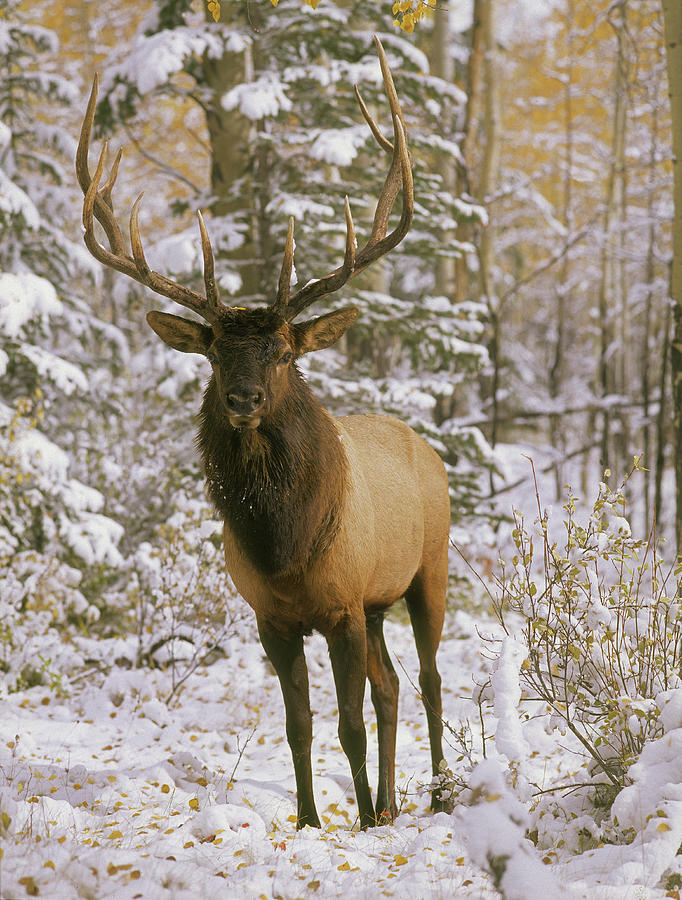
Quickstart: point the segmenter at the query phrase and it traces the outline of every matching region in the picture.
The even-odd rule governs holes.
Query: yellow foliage
[[[435,0],[398,0],[393,5],[392,10],[394,17],[394,24],[407,33],[412,33],[417,23],[423,18],[428,10],[435,8]],[[305,3],[314,9],[316,9],[321,0],[304,0]],[[218,6],[218,16],[219,14],[219,4],[215,3],[214,0],[209,0],[209,10],[213,5]],[[280,0],[270,0],[273,6],[277,6]],[[214,17],[217,22],[217,17],[214,12]]]
[[[316,9],[318,5],[321,0],[304,0],[305,3],[310,6],[314,9]],[[270,0],[273,6],[277,6],[280,0]]]
[[[220,17],[220,3],[216,0],[207,0],[208,9],[212,16],[215,22],[218,22]]]
[[[434,0],[397,0],[393,5],[392,10],[394,17],[394,24],[407,33],[413,33],[415,26],[426,14],[428,10],[435,8],[435,4]]]

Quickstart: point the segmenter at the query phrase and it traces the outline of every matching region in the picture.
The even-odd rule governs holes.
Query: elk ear
[[[213,339],[213,334],[211,328],[200,323],[177,316],[156,311],[151,311],[146,315],[147,322],[162,341],[172,348],[182,352],[205,354]]]
[[[331,346],[342,336],[358,316],[358,309],[354,307],[347,307],[292,326],[292,334],[296,356]]]

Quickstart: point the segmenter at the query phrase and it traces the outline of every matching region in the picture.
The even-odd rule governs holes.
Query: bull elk
[[[88,166],[89,145],[97,98],[96,76],[82,126],[75,169],[85,197],[83,207],[84,241],[94,258],[198,314],[207,324],[156,311],[147,313],[147,322],[165,344],[182,352],[203,354],[213,367],[200,408],[198,442],[210,498],[224,521],[224,546],[227,568],[238,590],[255,613],[261,643],[279,678],[286,712],[286,732],[293,759],[297,790],[297,826],[320,826],[313,793],[311,758],[312,722],[303,638],[315,628],[326,637],[338,699],[340,741],[350,763],[362,829],[395,817],[394,779],[398,683],[383,637],[383,612],[398,599],[405,596],[418,651],[422,697],[427,715],[433,774],[437,774],[443,758],[440,677],[435,663],[445,610],[449,522],[448,484],[443,462],[428,444],[399,419],[378,415],[354,415],[333,419],[313,395],[296,364],[298,356],[333,345],[355,320],[359,311],[351,306],[302,322],[293,321],[315,300],[341,288],[347,280],[396,246],[409,230],[413,214],[413,183],[403,118],[384,50],[375,38],[393,125],[393,144],[383,136],[356,90],[360,108],[378,144],[391,155],[390,168],[377,204],[371,234],[365,246],[358,250],[348,199],[345,204],[346,241],[344,262],[331,273],[292,292],[293,222],[290,218],[277,296],[267,308],[233,308],[221,303],[215,281],[213,253],[202,216],[198,213],[204,264],[205,297],[149,269],[138,228],[139,197],[130,211],[130,255],[113,211],[112,196],[121,150],[103,187],[104,147],[92,178]],[[367,677],[378,721],[379,777],[376,808],[368,785],[363,700]],[[402,215],[394,230],[387,234],[391,210],[402,191]],[[109,244],[107,250],[94,235],[94,218],[100,222]],[[432,794],[432,809],[444,808],[438,788]]]

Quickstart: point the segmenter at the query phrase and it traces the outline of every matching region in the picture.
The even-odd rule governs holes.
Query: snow
[[[334,689],[324,641],[315,635],[306,643],[316,731],[313,750],[316,794],[324,828],[296,832],[293,772],[284,733],[281,696],[277,681],[265,663],[253,629],[229,641],[224,659],[194,673],[178,703],[162,703],[170,678],[168,671],[123,669],[110,664],[123,648],[105,644],[89,650],[107,658],[110,674],[89,673],[61,697],[44,688],[5,696],[0,717],[0,815],[4,824],[2,888],[7,896],[24,896],[23,879],[32,878],[42,894],[61,899],[89,896],[164,898],[310,896],[339,897],[496,896],[484,874],[460,862],[465,853],[464,834],[450,815],[427,813],[429,798],[417,786],[430,780],[425,716],[415,688],[416,657],[408,624],[387,623],[386,634],[402,683],[397,778],[404,795],[402,812],[394,824],[361,832],[354,830],[355,805],[347,762],[338,745]],[[470,693],[470,670],[477,651],[465,616],[459,637],[443,646],[441,657],[448,713],[455,718],[462,704],[457,695]],[[371,777],[376,781],[374,718],[367,701]]]
[[[182,70],[186,58],[195,55],[200,58],[206,52],[211,58],[222,53],[223,45],[217,30],[186,27],[177,27],[171,30],[167,29],[155,34],[137,34],[124,63],[106,68],[102,81],[102,93],[109,93],[110,88],[122,75],[135,86],[141,95],[147,94],[166,82],[170,77]],[[112,92],[112,102],[122,99],[121,88],[114,88]]]
[[[27,884],[58,900],[90,896],[163,900],[199,897],[297,897],[494,898],[500,889],[509,900],[663,898],[666,892],[656,885],[682,841],[682,729],[676,728],[646,747],[629,786],[617,797],[613,813],[620,827],[638,829],[631,845],[605,846],[547,864],[525,834],[533,823],[529,808],[510,785],[510,759],[521,760],[536,773],[555,769],[562,756],[553,740],[539,740],[533,724],[517,719],[520,645],[507,638],[491,674],[488,647],[499,629],[493,622],[451,610],[439,654],[446,722],[474,721],[478,715],[472,686],[492,675],[494,708],[484,707],[489,750],[484,760],[474,739],[474,764],[452,814],[428,812],[429,756],[425,718],[418,693],[416,655],[409,626],[402,614],[386,623],[386,641],[401,682],[396,774],[401,811],[393,824],[358,832],[351,778],[337,738],[336,703],[325,641],[315,634],[306,643],[314,718],[314,783],[323,829],[295,829],[295,788],[278,683],[264,659],[252,623],[227,639],[219,661],[197,669],[174,700],[168,703],[171,670],[126,668],[134,638],[99,640],[80,637],[78,650],[94,665],[56,694],[46,686],[7,695],[0,702],[0,823],[4,853],[1,877],[3,896],[24,896]],[[376,782],[376,732],[371,704],[366,697],[370,780]],[[674,691],[659,699],[673,725],[679,720],[682,702]],[[448,763],[462,770],[454,733],[446,730]],[[568,832],[558,820],[555,835],[556,846]]]
[[[494,695],[494,712],[498,722],[496,733],[496,747],[499,752],[505,755],[510,762],[524,760],[530,751],[523,733],[517,710],[521,697],[521,687],[519,681],[520,667],[526,655],[523,645],[508,635],[504,640],[491,677],[491,684]]]
[[[273,74],[265,74],[254,81],[238,85],[223,95],[221,99],[221,106],[226,110],[238,109],[244,116],[254,121],[264,118],[277,116],[280,111],[290,111],[293,107],[292,103],[287,96],[285,85]]]
[[[57,484],[65,482],[70,462],[67,453],[36,429],[31,429],[19,436],[12,446],[12,455],[16,460],[18,469],[22,471],[39,470],[44,477]]]
[[[0,272],[0,329],[8,338],[16,338],[27,323],[39,318],[43,320],[62,312],[62,305],[52,284],[46,279],[31,273],[15,274]]]
[[[28,227],[32,229],[37,229],[41,221],[40,215],[36,207],[25,192],[17,185],[8,178],[0,167],[0,210],[13,215],[22,215]],[[1,137],[6,138],[6,132]]]
[[[349,166],[355,158],[359,148],[367,141],[366,129],[359,127],[351,127],[342,129],[328,129],[319,133],[313,140],[310,150],[310,157],[332,165]]]
[[[89,566],[106,563],[114,568],[123,565],[123,559],[116,546],[123,536],[124,530],[122,526],[106,516],[95,513],[86,513],[81,515],[78,522],[73,522],[64,517],[60,518],[60,529],[66,543]]]
[[[88,380],[81,368],[49,351],[36,345],[31,345],[23,343],[21,347],[22,354],[34,365],[38,374],[43,378],[51,380],[60,391],[67,395],[72,394],[75,390],[88,391]]]

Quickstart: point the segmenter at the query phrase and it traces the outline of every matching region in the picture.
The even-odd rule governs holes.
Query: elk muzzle
[[[257,428],[261,421],[265,400],[265,394],[261,387],[254,383],[233,383],[226,391],[224,400],[231,426],[238,428]]]

